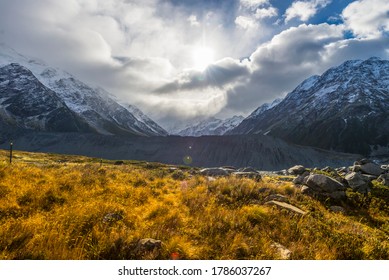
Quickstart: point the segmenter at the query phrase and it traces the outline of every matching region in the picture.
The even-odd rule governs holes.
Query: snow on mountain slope
[[[339,66],[331,68],[320,76],[314,76],[306,80],[290,93],[277,105],[272,108],[265,110],[258,109],[238,126],[229,133],[232,134],[267,134],[279,137],[294,143],[322,148],[368,155],[380,150],[389,150],[389,61],[374,57],[364,61],[360,60],[347,61]]]
[[[215,135],[224,135],[228,131],[232,129],[238,125],[245,117],[239,116],[234,116],[230,118],[225,120],[222,120],[214,118],[210,118],[202,121],[194,125],[188,127],[178,132],[177,134],[183,136],[192,136]]]
[[[109,93],[100,88],[94,88],[82,82],[70,74],[62,70],[49,67],[43,62],[35,59],[30,59],[18,53],[12,49],[0,44],[0,67],[12,63],[17,63],[29,69],[39,80],[44,85],[55,92],[58,96],[69,108],[83,119],[96,131],[102,134],[127,135],[158,136],[164,136],[168,133],[134,106],[128,106],[122,105],[111,97]]]

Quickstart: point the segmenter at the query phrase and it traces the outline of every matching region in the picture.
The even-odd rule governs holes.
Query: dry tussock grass
[[[179,253],[180,259],[279,259],[280,255],[273,246],[274,242],[280,243],[292,251],[291,259],[389,259],[389,246],[388,189],[377,183],[368,198],[354,193],[349,194],[349,200],[342,205],[346,210],[346,214],[337,214],[328,210],[329,202],[317,200],[303,195],[289,182],[281,181],[274,177],[264,178],[260,183],[250,179],[220,178],[210,181],[199,175],[192,175],[193,169],[183,168],[173,171],[164,165],[139,162],[126,162],[120,166],[106,160],[100,166],[100,160],[80,157],[15,152],[16,157],[11,167],[6,160],[6,151],[0,151],[0,259],[169,259],[172,253]],[[302,217],[264,204],[266,197],[272,194],[286,195],[290,203],[309,213]],[[163,241],[161,250],[141,251],[137,245],[141,238],[153,238]]]

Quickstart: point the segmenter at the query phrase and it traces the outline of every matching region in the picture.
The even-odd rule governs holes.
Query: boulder
[[[238,178],[248,178],[253,179],[257,181],[261,180],[261,175],[259,173],[255,172],[234,172],[231,174]]]
[[[349,174],[344,178],[347,180],[349,186],[355,191],[362,193],[368,193],[370,190],[371,184],[369,179],[359,173],[353,172]]]
[[[362,165],[359,165],[360,171],[365,174],[377,176],[381,175],[384,171],[380,166],[374,163],[370,162]]]
[[[200,174],[207,176],[227,176],[231,173],[226,170],[222,168],[207,168],[200,170]]]
[[[330,193],[338,191],[342,191],[346,189],[346,188],[343,184],[332,178],[324,175],[318,174],[311,174],[306,178],[305,183],[309,188],[316,192],[321,192]]]
[[[306,171],[307,171],[305,167],[301,165],[297,165],[295,166],[294,166],[288,169],[288,173],[292,175],[300,175],[304,173]]]

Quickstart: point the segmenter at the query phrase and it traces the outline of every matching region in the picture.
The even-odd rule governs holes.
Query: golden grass
[[[202,176],[195,175],[192,168],[177,167],[175,171],[163,164],[128,161],[116,166],[114,161],[104,160],[101,167],[100,160],[85,157],[16,152],[13,165],[7,164],[7,151],[0,151],[0,259],[170,259],[173,253],[178,253],[181,259],[277,259],[281,257],[273,245],[276,241],[292,251],[291,259],[389,259],[389,233],[388,188],[376,183],[371,194],[367,197],[349,192],[349,199],[341,205],[347,210],[346,214],[339,214],[329,211],[330,202],[317,200],[301,194],[290,182],[279,180],[275,177],[265,177],[260,183],[250,179],[218,178],[213,182]],[[290,203],[309,213],[302,217],[263,203],[269,194],[281,194],[286,196]],[[137,245],[141,238],[154,238],[162,241],[162,248],[158,250],[140,250]]]

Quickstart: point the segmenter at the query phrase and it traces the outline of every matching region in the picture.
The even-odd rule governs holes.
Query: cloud
[[[355,36],[359,37],[370,38],[378,37],[382,36],[384,32],[389,32],[389,2],[386,0],[362,0],[358,1],[355,1],[345,8],[342,14],[343,19],[347,27],[353,32]]]
[[[241,7],[249,9],[253,9],[254,10],[257,8],[266,4],[269,4],[269,0],[240,0],[240,3]]]
[[[260,20],[262,19],[274,17],[278,15],[278,10],[276,8],[272,7],[267,7],[269,8],[258,8],[255,13],[255,18],[259,19]]]
[[[210,65],[203,71],[189,69],[183,72],[173,81],[156,90],[155,92],[162,93],[178,92],[192,90],[203,90],[207,88],[213,88],[226,89],[233,86],[235,84],[242,81],[241,79],[249,76],[250,72],[247,64],[230,58],[225,58]]]
[[[25,0],[0,0],[0,39],[25,55],[41,58],[51,65],[63,68],[83,80],[103,87],[127,102],[137,105],[154,119],[164,124],[184,119],[216,114],[225,114],[225,118],[233,114],[248,114],[263,103],[284,95],[310,75],[317,74],[348,59],[364,58],[375,55],[388,58],[388,1],[370,0],[353,1],[342,13],[344,24],[301,24],[296,19],[306,21],[331,2],[322,0],[308,1],[294,1],[283,17],[288,25],[272,25],[282,6],[273,6],[277,1],[259,0],[202,0],[196,1],[182,0],[70,0],[66,1],[46,0],[37,1]],[[192,50],[198,46],[205,46],[214,50],[217,59],[204,72],[193,70]],[[344,39],[344,32],[352,31],[356,38]],[[301,5],[302,9],[296,10]]]
[[[291,6],[287,9],[284,16],[285,16],[285,21],[286,23],[295,18],[299,19],[301,21],[305,22],[307,21],[315,15],[319,9],[326,7],[333,0],[313,0],[309,1],[299,1],[293,2]]]
[[[197,19],[197,16],[192,14],[192,16],[191,14],[188,18],[188,22],[189,21],[191,26],[199,26],[200,24]]]
[[[248,16],[238,16],[235,20],[235,24],[240,27],[244,29],[250,29],[255,28],[257,27],[257,23],[254,17]]]

